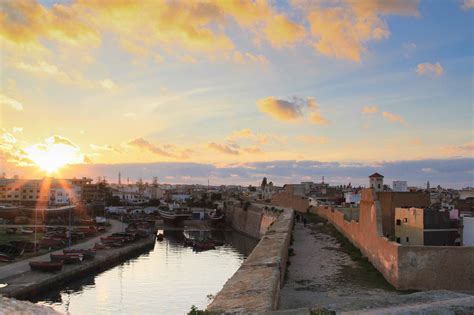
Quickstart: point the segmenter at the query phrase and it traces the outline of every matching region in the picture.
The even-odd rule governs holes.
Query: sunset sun
[[[31,147],[25,149],[26,152],[29,159],[33,162],[42,170],[48,173],[52,173],[56,172],[61,168],[69,164],[75,164],[83,162],[83,156],[80,152],[78,147],[72,143],[67,141],[61,137],[57,136],[54,136],[47,139],[45,144],[37,144]]]

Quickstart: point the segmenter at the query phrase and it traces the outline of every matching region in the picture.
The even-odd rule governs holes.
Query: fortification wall
[[[456,290],[463,290],[470,291],[474,290],[474,247],[438,246],[399,246],[399,270],[398,289],[404,290],[406,289],[429,290],[437,289]]]
[[[439,289],[458,290],[474,290],[474,247],[421,246],[403,246],[384,237],[383,233],[382,212],[380,204],[374,192],[370,189],[362,190],[362,195],[360,207],[359,222],[353,221],[345,221],[343,213],[329,207],[310,208],[309,212],[320,215],[328,220],[362,252],[389,283],[399,290],[435,290]]]
[[[208,307],[209,311],[217,314],[230,313],[259,314],[277,309],[280,286],[284,278],[288,256],[288,247],[290,243],[294,217],[293,210],[287,209],[277,216],[273,213],[267,213],[261,209],[262,216],[260,222],[262,232],[268,224],[268,228],[255,248],[235,274],[225,283],[223,288],[216,296],[212,303]],[[256,232],[253,229],[254,223],[249,221],[257,217],[247,215],[246,219],[252,228],[244,230]],[[240,212],[245,210],[236,207],[233,211]],[[239,214],[235,216],[239,220],[243,214]]]
[[[303,213],[307,213],[310,208],[309,202],[307,198],[305,197],[293,195],[290,191],[283,191],[272,196],[272,202],[271,200],[272,205],[285,207],[294,209],[295,211]]]

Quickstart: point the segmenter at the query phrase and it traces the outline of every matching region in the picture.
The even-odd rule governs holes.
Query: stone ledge
[[[34,304],[26,301],[21,301],[14,299],[0,296],[0,314],[5,315],[21,314],[26,315],[56,315],[60,313],[49,307],[41,305]]]

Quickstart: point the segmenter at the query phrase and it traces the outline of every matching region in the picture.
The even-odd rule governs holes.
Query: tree
[[[262,181],[261,186],[262,187],[264,188],[267,184],[267,179],[265,176]]]

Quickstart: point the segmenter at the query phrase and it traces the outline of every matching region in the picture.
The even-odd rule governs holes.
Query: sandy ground
[[[370,264],[364,260],[353,246],[345,244],[341,247],[341,242],[333,228],[328,224],[316,222],[308,223],[307,227],[303,227],[303,223],[296,223],[293,236],[294,240],[292,247],[295,255],[290,257],[290,264],[287,275],[287,280],[280,294],[280,309],[290,309],[304,307],[322,307],[334,310],[350,310],[370,307],[379,307],[385,305],[387,300],[396,299],[400,296]]]

